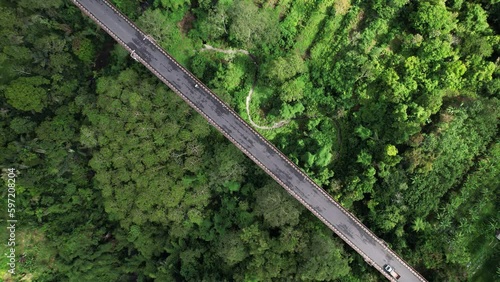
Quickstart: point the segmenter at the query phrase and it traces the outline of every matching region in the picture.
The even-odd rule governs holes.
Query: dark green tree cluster
[[[126,279],[127,271],[113,272],[109,268],[130,269],[122,258],[128,254],[123,244],[117,244],[110,237],[114,224],[105,216],[100,194],[91,183],[93,173],[88,164],[90,153],[79,141],[80,129],[84,121],[82,114],[83,106],[88,100],[91,91],[97,52],[106,38],[70,3],[62,1],[2,1],[0,10],[2,23],[0,28],[1,72],[0,95],[2,117],[0,124],[0,162],[2,169],[14,167],[17,171],[16,206],[18,220],[16,249],[18,258],[16,276],[8,276],[2,265],[2,281],[20,281],[22,277],[36,281],[95,281],[100,279],[114,281]],[[33,237],[37,238],[35,244],[25,245]],[[7,206],[6,197],[2,197],[2,206]]]
[[[413,260],[414,264],[432,279],[463,279],[474,274],[475,270],[459,271],[492,253],[482,240],[494,236],[495,223],[485,230],[479,221],[462,221],[474,225],[468,232],[474,233],[477,227],[488,232],[480,236],[464,236],[459,240],[439,235],[437,216],[443,207],[451,204],[451,196],[465,189],[467,176],[474,174],[479,160],[489,153],[498,139],[498,101],[500,74],[498,59],[500,39],[496,17],[500,5],[494,2],[454,1],[415,1],[375,1],[369,4],[358,1],[325,1],[305,4],[299,1],[286,1],[272,7],[280,13],[280,39],[259,50],[250,49],[258,56],[259,65],[257,85],[262,84],[255,95],[256,114],[265,119],[280,117],[294,120],[287,127],[270,133],[263,131],[283,151],[346,206],[362,217],[398,250]],[[486,195],[477,196],[486,208],[482,209],[486,221],[493,223],[497,198]],[[248,84],[242,83],[227,100],[245,115],[245,109],[241,102],[248,91]],[[226,30],[218,38],[207,38],[224,46],[231,37],[231,30]],[[222,63],[226,69],[234,68],[235,61],[211,57],[205,59]],[[456,240],[452,251],[442,245],[446,240]],[[432,258],[425,262],[425,250],[433,250]],[[457,214],[469,209],[465,206],[455,206]],[[254,48],[242,42],[230,42],[245,48]],[[495,182],[489,186],[495,194],[499,185]],[[209,82],[213,78],[198,72]],[[447,258],[432,263],[434,257]],[[265,13],[269,6],[263,5],[261,12]],[[458,196],[461,202],[469,196]],[[230,16],[224,23],[232,23]],[[498,157],[491,155],[492,162]]]
[[[268,125],[281,120],[288,121],[281,128],[260,131],[339,201],[431,281],[495,280],[495,273],[480,275],[481,269],[495,266],[495,232],[500,229],[498,214],[499,163],[498,126],[500,115],[499,21],[500,5],[497,1],[420,1],[394,0],[262,1],[117,0],[111,1],[246,119],[246,96],[254,88],[250,110],[253,120]],[[5,281],[18,281],[23,277],[38,281],[377,281],[383,278],[329,230],[183,102],[68,1],[0,0],[0,167],[18,169],[17,200],[20,227],[18,275],[0,277]],[[229,51],[201,50],[205,44]]]

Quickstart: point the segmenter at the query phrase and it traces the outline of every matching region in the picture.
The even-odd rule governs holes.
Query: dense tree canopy
[[[495,234],[499,228],[500,151],[498,129],[500,114],[499,21],[500,5],[499,1],[389,0],[364,1],[160,0],[150,1],[114,0],[114,4],[247,120],[246,99],[251,88],[254,94],[247,108],[255,123],[269,125],[281,121],[276,129],[260,131],[338,201],[357,216],[430,281],[498,281],[498,246]],[[378,281],[384,278],[294,199],[145,68],[131,59],[128,54],[69,1],[0,0],[0,164],[3,177],[8,168],[16,168],[16,215],[23,224],[17,230],[17,275],[8,275],[4,256],[1,260],[0,281],[232,281]],[[228,51],[202,49],[205,44]],[[0,204],[7,207],[5,196]]]

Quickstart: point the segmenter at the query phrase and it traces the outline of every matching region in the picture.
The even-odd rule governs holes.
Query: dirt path
[[[208,50],[230,54],[242,53],[246,55],[250,55],[248,51],[247,50],[237,49],[222,49],[216,48],[212,46],[205,44],[204,43],[204,48],[200,49],[200,51],[206,51]],[[251,59],[254,61],[255,64],[255,60]]]
[[[252,119],[250,113],[250,105],[253,92],[256,81],[256,74],[255,76],[249,92],[246,98],[246,111],[250,122],[253,127],[260,129],[267,130],[279,128],[288,124],[291,120],[282,120],[273,124],[272,126],[262,126],[255,123]],[[200,51],[212,51],[221,52],[227,54],[232,54],[241,53],[246,55],[250,57],[256,66],[258,65],[254,57],[246,50],[238,49],[232,50],[234,49],[228,49],[228,50],[216,48],[206,44],[205,43],[204,48],[200,49]]]

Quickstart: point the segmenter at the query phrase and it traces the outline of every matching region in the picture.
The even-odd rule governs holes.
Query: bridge
[[[72,0],[72,2],[126,49],[130,52],[133,59],[141,63],[184,100],[278,183],[289,193],[365,259],[366,262],[375,268],[390,281],[426,281],[423,277],[393,251],[381,240],[348,211],[339,204],[281,152],[256,131],[190,72],[182,66],[146,34],[141,30],[115,7],[105,0]],[[382,268],[387,264],[391,265],[401,277],[396,280]]]

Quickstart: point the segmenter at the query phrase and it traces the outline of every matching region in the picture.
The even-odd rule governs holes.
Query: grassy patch
[[[4,244],[1,245],[2,256],[0,259],[1,264],[0,273],[0,277],[1,281],[35,281],[34,277],[37,277],[36,273],[43,269],[50,267],[54,259],[54,252],[48,249],[45,243],[45,238],[42,232],[36,229],[30,230],[16,230],[16,267],[15,276],[8,273],[9,266],[7,265],[8,260],[5,254],[9,251],[9,247]],[[5,241],[5,235],[1,238]]]
[[[320,31],[326,17],[327,17],[327,13],[328,9],[331,5],[330,1],[325,1],[319,5],[317,11],[313,12],[297,39],[296,42],[295,47],[302,55],[308,50]]]
[[[338,15],[345,15],[348,11],[351,6],[351,1],[349,0],[338,0],[340,1],[335,1],[334,6],[335,10]]]

